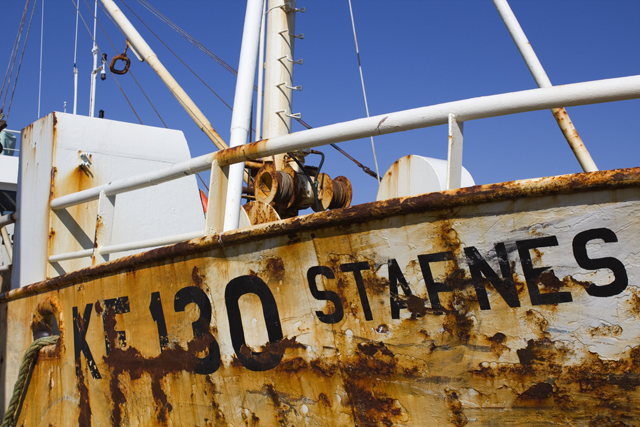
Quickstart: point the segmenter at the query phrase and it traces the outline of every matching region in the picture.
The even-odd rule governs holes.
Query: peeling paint
[[[524,425],[560,423],[570,425],[633,425],[640,416],[640,350],[637,320],[640,313],[637,242],[640,220],[637,216],[638,169],[466,189],[381,202],[285,220],[169,246],[78,271],[3,294],[0,305],[7,313],[4,326],[16,334],[7,344],[8,376],[15,372],[13,365],[43,323],[37,318],[33,328],[24,328],[43,299],[57,312],[75,321],[55,351],[46,351],[35,367],[30,388],[19,422],[34,426],[41,418],[56,426],[71,420],[81,425],[466,425],[477,424]],[[94,376],[87,356],[91,353],[101,378]],[[601,239],[603,228],[615,234],[617,241]],[[241,321],[228,313],[235,300]],[[609,262],[594,267],[591,261]]]

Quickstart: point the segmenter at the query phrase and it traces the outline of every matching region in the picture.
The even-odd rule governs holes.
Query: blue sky
[[[365,82],[371,115],[474,97],[535,88],[534,81],[490,0],[352,0]],[[640,0],[510,0],[510,4],[554,85],[640,74]],[[295,57],[304,59],[304,65],[296,66],[293,82],[305,88],[295,94],[293,110],[314,127],[365,117],[365,112],[347,0],[298,0],[298,7],[306,7],[306,14],[297,14],[296,33],[305,33],[305,38],[296,42]],[[577,172],[581,170],[548,110],[465,123],[463,164],[480,184]],[[569,108],[568,112],[600,169],[640,166],[640,100]],[[152,1],[155,7],[233,67],[237,67],[246,2],[238,0],[191,0],[179,1]],[[75,6],[71,0],[45,0],[43,66],[40,116],[63,109],[64,101],[72,112]],[[236,78],[148,12],[135,0],[124,0],[175,52],[228,103],[232,104]],[[227,142],[232,113],[192,74],[117,0],[118,5]],[[10,129],[21,129],[38,118],[38,78],[42,0],[38,1],[8,122]],[[212,144],[194,124],[148,65],[134,61],[131,69],[169,128],[184,130],[193,156],[215,150]],[[374,138],[381,172],[406,153],[446,159],[448,130],[444,126]],[[328,156],[323,169],[331,176],[346,175],[354,185],[354,203],[373,201],[378,183],[330,147],[320,148]],[[103,109],[107,119],[138,122],[111,75],[105,82],[98,81],[96,110]],[[81,20],[78,30],[79,114],[88,115],[90,70],[92,65],[91,39]],[[13,0],[3,2],[0,53],[0,70],[3,78],[25,1]],[[145,126],[164,126],[129,75],[117,77]],[[340,144],[346,151],[374,170],[369,139]],[[98,18],[119,52],[125,48],[124,38],[100,9]],[[93,0],[79,0],[80,12],[91,28]],[[116,52],[98,27],[97,44],[111,58]]]

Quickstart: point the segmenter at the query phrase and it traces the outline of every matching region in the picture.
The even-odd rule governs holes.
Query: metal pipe
[[[210,169],[215,153],[208,154],[175,164],[163,169],[115,181],[85,190],[59,197],[53,200],[50,205],[52,210],[56,210],[98,199],[100,192],[105,191],[106,196],[110,196],[155,185],[204,171]]]
[[[18,216],[17,212],[13,212],[8,214],[0,216],[0,227],[3,227],[10,224],[17,222],[18,218]]]
[[[493,2],[538,86],[542,88],[549,87],[553,87],[539,60],[508,3],[507,0],[493,0]],[[550,109],[551,110],[562,132],[580,164],[585,173],[599,170],[584,144],[569,117],[564,107]]]
[[[242,145],[246,142],[249,134],[252,108],[253,89],[255,77],[260,33],[260,24],[264,0],[248,0],[247,4],[241,49],[231,125],[230,146],[235,147]],[[240,217],[244,171],[244,163],[240,162],[230,166],[225,208],[224,232],[238,228]]]
[[[108,254],[159,246],[163,246],[193,239],[203,237],[204,233],[201,229],[200,231],[181,234],[135,242],[121,244],[111,245],[100,248],[99,252],[103,254]]]
[[[160,61],[157,56],[146,42],[122,12],[112,0],[101,0],[106,9],[126,36],[129,42],[138,53],[154,70],[166,85],[181,105],[202,131],[205,133],[218,149],[223,149],[228,148],[226,144],[213,128],[209,121],[190,98]]]
[[[9,261],[12,262],[13,254],[13,246],[8,233],[5,226],[0,226],[0,233],[9,258]]]
[[[163,246],[202,237],[204,235],[202,231],[196,231],[198,232],[193,232],[145,240],[120,244],[104,246],[99,248],[99,254],[109,254],[147,248]],[[50,256],[48,260],[50,263],[80,258],[89,257],[93,255],[93,248],[79,251],[60,254]]]
[[[450,112],[454,114],[459,122],[554,108],[559,105],[576,106],[640,98],[640,75],[616,78],[521,91],[462,100],[359,119],[298,132],[252,143],[231,149],[207,154],[176,164],[164,169],[116,181],[89,189],[56,198],[51,203],[51,208],[55,210],[95,200],[103,189],[108,196],[151,186],[174,179],[208,170],[213,160],[217,160],[224,165],[281,153],[378,135],[447,124]]]
[[[80,258],[89,257],[93,254],[93,248],[84,250],[56,255],[51,256],[47,259],[51,263],[64,261],[74,259]]]
[[[256,141],[262,139],[262,111],[264,70],[264,53],[266,13],[266,0],[263,4],[263,8],[260,31],[259,57],[258,62],[258,85],[257,102],[256,125]]]

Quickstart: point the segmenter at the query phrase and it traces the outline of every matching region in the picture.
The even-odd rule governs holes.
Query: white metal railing
[[[103,255],[134,250],[168,245],[201,237],[203,236],[203,231],[187,233],[182,234],[127,243],[104,246],[100,248],[99,253]],[[49,260],[51,263],[80,258],[89,257],[93,255],[95,249],[87,249],[85,250],[50,256]]]
[[[446,124],[450,124],[450,135],[457,133],[461,144],[461,132],[454,128],[467,121],[532,111],[633,99],[640,98],[640,75],[609,79],[542,88],[474,98],[390,113],[306,130],[200,156],[164,169],[135,176],[56,198],[50,202],[51,209],[57,210],[99,199],[101,192],[109,197],[212,169],[212,184],[210,188],[209,203],[216,203],[216,210],[209,209],[204,233],[197,233],[201,236],[223,231],[219,217],[224,218],[226,185],[213,185],[215,180],[223,176],[222,169],[232,164],[282,153],[379,135]],[[167,244],[184,240],[185,235],[163,238]],[[136,249],[158,245],[140,246],[145,242],[127,243]],[[62,259],[73,254],[52,255],[48,260]],[[88,250],[72,253],[88,257],[92,252]],[[450,150],[449,164],[455,163],[451,158],[457,150]],[[108,246],[101,249],[103,253]]]

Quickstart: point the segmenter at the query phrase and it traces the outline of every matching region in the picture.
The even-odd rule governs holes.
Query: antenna
[[[74,116],[77,112],[77,88],[78,79],[77,56],[77,51],[78,29],[78,23],[79,11],[78,7],[79,3],[76,3],[76,22],[75,35],[74,58],[74,87],[73,110]]]
[[[93,68],[91,78],[90,103],[89,117],[94,117],[95,102],[96,86],[96,79],[98,70],[97,66],[98,56],[98,48],[96,42],[96,32],[98,0],[95,0],[94,20],[93,35],[93,46],[92,50],[93,56]]]
[[[41,85],[42,69],[42,62],[43,40],[43,36],[44,14],[44,0],[42,0],[42,5],[41,28],[41,35],[40,58],[39,81],[38,104],[38,110],[37,117],[40,118],[41,95],[41,91],[42,83]]]

